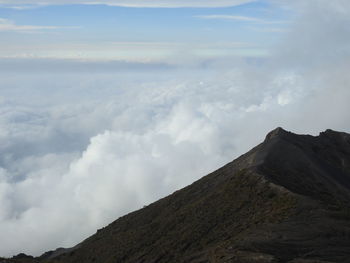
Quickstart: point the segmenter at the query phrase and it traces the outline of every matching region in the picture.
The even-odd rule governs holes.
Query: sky
[[[102,0],[97,2],[88,0],[0,0],[0,234],[0,256],[11,256],[22,252],[36,256],[51,249],[73,246],[119,217],[180,189],[237,157],[262,141],[269,131],[279,126],[297,133],[317,135],[327,129],[350,132],[350,73],[350,2],[346,0],[256,0]]]
[[[183,51],[193,58],[205,58],[233,56],[241,55],[248,56],[265,56],[268,52],[266,47],[277,41],[279,33],[288,30],[290,16],[289,12],[264,1],[215,1],[216,4],[204,0],[184,1],[169,0],[165,1],[144,0],[134,1],[109,1],[94,5],[81,3],[94,1],[68,1],[66,5],[61,1],[49,1],[53,5],[39,5],[47,1],[0,1],[0,19],[1,45],[0,57],[21,58],[79,59],[100,60],[155,61],[166,60],[174,63]],[[109,3],[116,5],[105,5]]]

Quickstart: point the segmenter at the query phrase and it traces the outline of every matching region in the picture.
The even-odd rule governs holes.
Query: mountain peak
[[[343,140],[345,142],[350,143],[350,134],[343,132],[336,131],[331,129],[328,129],[323,132],[320,133],[320,137],[337,138],[339,140]]]
[[[283,137],[293,134],[290,132],[285,130],[281,127],[277,127],[277,128],[273,130],[267,134],[265,140],[269,140],[277,137]]]

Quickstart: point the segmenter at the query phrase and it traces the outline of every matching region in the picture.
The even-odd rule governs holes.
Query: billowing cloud
[[[282,1],[286,7],[296,9],[298,15],[292,31],[287,35],[287,39],[281,44],[286,46],[284,47],[281,46],[275,54],[279,58],[277,63],[283,63],[288,64],[292,67],[318,67],[327,66],[332,63],[340,63],[340,61],[347,62],[350,55],[350,49],[349,45],[350,39],[350,2],[345,0],[329,1],[319,0],[301,1]]]
[[[0,4],[5,5],[17,7],[23,5],[52,5],[75,4],[98,4],[114,6],[135,7],[144,7],[167,8],[192,7],[226,7],[239,5],[256,1],[254,0],[218,0],[214,1],[208,0],[98,0],[100,1],[92,0],[74,0],[72,1],[66,0],[5,0],[0,0]]]
[[[218,68],[215,62],[209,66],[181,70],[175,67],[160,73],[159,69],[121,71],[117,69],[112,73],[47,73],[17,74],[1,73],[0,122],[0,233],[8,239],[0,241],[0,255],[7,256],[21,252],[37,255],[47,250],[62,246],[72,246],[95,231],[123,214],[143,206],[193,181],[233,159],[261,141],[268,131],[278,126],[300,133],[316,134],[328,128],[350,132],[350,96],[349,53],[342,51],[350,41],[347,37],[348,27],[339,26],[340,21],[347,24],[348,19],[342,8],[335,7],[345,1],[333,1],[333,10],[327,13],[327,25],[325,14],[312,6],[303,7],[302,15],[291,34],[272,57],[255,63],[241,61]],[[320,44],[320,31],[327,32],[326,44]]]

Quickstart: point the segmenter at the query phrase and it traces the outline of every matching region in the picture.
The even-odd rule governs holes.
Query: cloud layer
[[[5,239],[0,240],[0,255],[8,256],[21,252],[38,255],[47,250],[62,246],[71,246],[92,234],[99,228],[128,212],[141,207],[184,186],[233,159],[261,141],[269,130],[279,126],[295,132],[316,134],[328,128],[350,132],[350,98],[349,53],[346,48],[350,42],[348,30],[350,24],[346,2],[338,0],[332,5],[325,1],[318,9],[311,5],[292,8],[302,8],[302,14],[291,34],[270,59],[261,61],[241,61],[226,63],[226,70],[214,63],[209,66],[182,70],[172,68],[160,73],[159,69],[149,69],[122,71],[114,70],[113,74],[101,73],[94,74],[61,72],[57,73],[24,72],[16,74],[1,73],[0,122],[0,231]],[[320,37],[326,33],[327,38]]]
[[[218,0],[214,1],[208,0],[102,0],[98,1],[92,0],[75,0],[71,1],[67,0],[59,0],[61,1],[53,0],[0,0],[0,5],[16,6],[27,5],[52,5],[75,4],[98,4],[114,6],[135,7],[144,7],[167,8],[192,7],[226,7],[239,5],[251,2],[254,2],[254,0]]]

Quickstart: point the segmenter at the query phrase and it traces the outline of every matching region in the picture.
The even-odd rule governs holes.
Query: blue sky
[[[176,8],[160,8],[130,7],[103,5],[85,5],[81,4],[37,6],[34,1],[27,1],[33,5],[6,5],[6,1],[0,1],[0,31],[1,45],[0,57],[26,57],[104,59],[140,60],[147,61],[170,59],[185,53],[192,56],[201,58],[227,56],[264,56],[268,54],[268,49],[279,41],[290,25],[292,14],[287,10],[263,0],[225,7],[207,8],[200,7]]]

